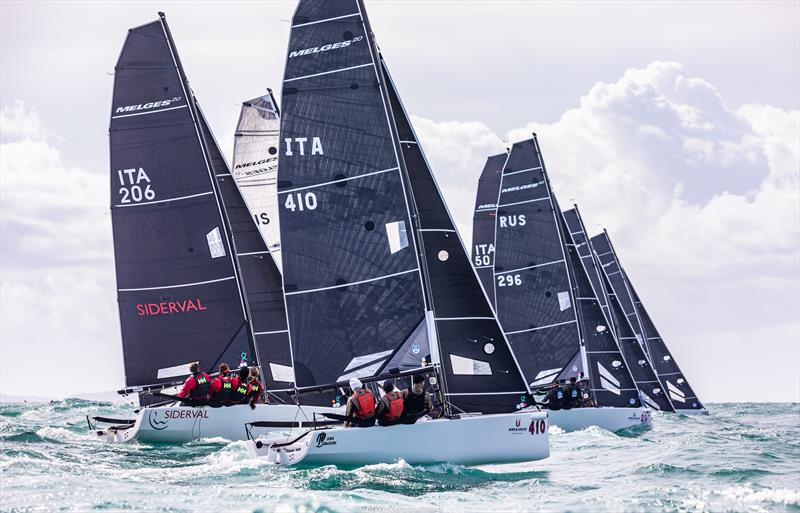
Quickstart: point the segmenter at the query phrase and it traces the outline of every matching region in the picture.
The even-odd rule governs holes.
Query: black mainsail
[[[164,17],[162,13],[159,20],[130,30],[116,66],[110,128],[111,204],[119,310],[127,386],[169,382],[188,373],[188,363],[198,360],[204,369],[214,368],[220,361],[252,363],[256,357],[229,224],[215,176],[226,170],[190,91]]]
[[[588,279],[592,290],[586,289],[591,295],[591,301],[596,301],[601,308],[606,325],[615,344],[614,351],[619,350],[639,392],[641,401],[647,406],[659,410],[672,411],[672,406],[668,398],[663,394],[655,373],[643,351],[633,334],[632,328],[621,312],[615,298],[610,296],[604,275],[589,242],[584,225],[576,204],[573,209],[565,211],[563,215],[573,244],[580,258],[580,263]]]
[[[528,391],[471,265],[375,46],[361,1],[355,0],[332,2],[302,0],[294,12],[283,89],[278,181],[285,294],[297,389],[339,382],[352,376],[365,377],[429,361],[441,365],[448,402],[458,409],[483,412],[514,411],[520,395]]]
[[[494,287],[494,249],[496,205],[500,183],[502,169],[508,156],[506,152],[488,158],[480,177],[477,191],[473,222],[472,256],[473,264],[484,288],[493,306],[495,306]]]
[[[646,352],[659,380],[675,411],[699,411],[705,409],[692,389],[643,306],[620,262],[606,231],[589,239],[602,267],[605,275],[618,301],[623,314],[629,321],[635,337]]]
[[[498,315],[526,376],[533,386],[544,385],[560,376],[577,374],[581,369],[589,378],[596,405],[626,407],[640,405],[637,389],[597,299],[575,244],[571,242],[568,228],[551,188],[535,134],[532,139],[514,144],[503,168],[497,203],[495,257],[495,290]]]

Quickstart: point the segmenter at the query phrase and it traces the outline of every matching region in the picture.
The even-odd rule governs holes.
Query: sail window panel
[[[473,319],[436,321],[438,340],[442,353],[449,356],[443,359],[443,366],[446,373],[446,381],[451,392],[466,393],[504,393],[524,390],[524,384],[521,380],[513,357],[508,347],[503,340],[503,336],[495,321],[491,319],[480,320]],[[473,372],[464,372],[464,368],[458,366],[458,358],[466,359],[472,362],[482,362],[487,365],[472,366]],[[483,349],[488,342],[496,347],[490,355]],[[454,363],[454,354],[458,357]]]
[[[199,361],[202,367],[207,370],[218,364],[222,357],[238,356],[242,351],[249,352],[246,332],[242,338],[243,322],[239,295],[235,280],[223,281],[172,289],[119,292],[118,299],[125,365],[126,384],[133,385],[156,383],[165,379],[158,376],[158,369],[180,365],[186,362]],[[229,352],[221,354],[226,346]]]
[[[503,176],[499,199],[499,208],[510,205],[522,202],[530,202],[530,208],[545,206],[550,207],[548,191],[542,170],[535,170]],[[541,206],[536,204],[541,202]]]
[[[299,82],[298,78],[317,74],[330,72],[360,65],[369,64],[374,76],[374,70],[368,42],[360,16],[354,16],[322,23],[292,28],[284,80],[288,84]]]
[[[421,232],[427,263],[428,278],[431,285],[433,309],[437,318],[470,317],[493,317],[492,311],[471,266],[456,234],[452,232]],[[441,260],[437,255],[442,251],[446,251],[448,255],[447,260]]]
[[[526,140],[514,143],[508,157],[503,170],[504,175],[517,172],[526,169],[542,167],[542,162],[536,142],[532,139],[526,139]],[[504,182],[508,177],[504,176]]]
[[[464,357],[453,354],[450,354],[450,360],[454,375],[466,375],[471,376],[488,375],[492,375],[491,365],[487,362]]]
[[[248,301],[251,325],[254,332],[264,332],[282,330],[286,330],[286,323],[281,276],[270,254],[244,255],[238,258],[241,275]]]
[[[121,289],[159,287],[227,278],[235,274],[230,258],[212,259],[206,237],[207,233],[221,224],[216,203],[212,194],[176,202],[166,203],[162,206],[148,206],[112,209],[112,215],[117,273],[117,286]]]
[[[207,242],[211,258],[220,258],[226,256],[225,245],[223,242],[219,227],[216,227],[206,234]]]
[[[575,320],[573,309],[562,310],[557,293],[569,289],[569,284],[563,264],[553,264],[495,276],[495,289],[498,317],[506,333],[558,324]]]
[[[188,196],[209,193],[212,189],[205,161],[203,157],[194,125],[186,123],[175,125],[142,129],[112,131],[110,135],[111,157],[111,205],[131,209],[156,208],[158,202],[168,200],[180,203]]]
[[[500,208],[497,212],[497,226],[495,256],[495,272],[505,272],[527,267],[551,263],[564,259],[560,240],[553,217],[549,201],[544,201]],[[560,271],[566,275],[563,264]]]
[[[293,17],[292,24],[295,25],[316,22],[360,12],[357,0],[305,0],[299,3]]]
[[[278,333],[264,333],[255,335],[255,341],[256,349],[263,361],[259,362],[262,366],[264,373],[263,377],[264,383],[264,387],[268,390],[272,390],[276,388],[286,388],[286,374],[275,375],[267,370],[272,371],[274,365],[279,371],[281,367],[292,368],[291,354],[289,340],[289,335],[287,331],[283,331]],[[292,382],[295,376],[292,373]]]
[[[575,322],[532,331],[506,335],[508,339],[525,376],[532,377],[539,375],[543,371],[558,368],[563,368],[568,365],[573,357],[579,350],[579,336]]]
[[[287,293],[338,286],[417,269],[417,262],[412,240],[408,249],[391,253],[385,225],[402,219],[409,226],[399,171],[351,179],[345,188],[335,184],[279,195],[284,265],[284,283]]]
[[[390,252],[393,254],[409,246],[407,228],[404,220],[392,222],[385,224],[385,228]]]
[[[380,90],[375,87],[375,73],[371,66],[285,84],[282,98],[284,111],[280,135],[279,191],[309,187],[396,168],[398,164],[392,143]],[[344,188],[350,187],[346,180],[338,184]]]
[[[408,273],[363,284],[296,295],[286,295],[289,318],[297,385],[301,387],[332,383],[345,373],[347,367],[356,356],[395,350],[414,334],[425,315],[420,281],[418,273]]]
[[[269,362],[269,368],[271,376],[273,381],[277,382],[292,383],[294,382],[294,374],[293,367],[274,363],[275,362]]]

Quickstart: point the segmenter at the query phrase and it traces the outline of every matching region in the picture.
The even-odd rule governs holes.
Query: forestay
[[[597,302],[601,309],[605,326],[610,329],[603,331],[608,339],[612,339],[614,344],[608,350],[615,360],[611,362],[611,366],[617,366],[615,361],[625,364],[638,390],[641,401],[647,406],[655,409],[672,411],[671,403],[662,392],[654,372],[632,332],[627,320],[618,317],[620,313],[615,301],[612,307],[602,271],[589,244],[582,218],[576,205],[573,209],[564,212],[564,217],[571,240],[580,259],[580,264],[589,282],[582,287],[587,291],[587,297],[583,300],[579,297],[578,304]],[[592,312],[587,312],[587,317],[592,317]],[[587,338],[592,338],[590,334],[587,329]],[[586,343],[591,348],[594,344]],[[598,350],[597,345],[591,350]],[[577,280],[580,288],[581,280]]]
[[[216,160],[210,155],[197,119],[197,112],[162,14],[160,20],[130,30],[116,66],[110,130],[111,204],[118,297],[127,386],[168,382],[187,374],[188,363],[198,360],[204,369],[214,368],[222,360],[236,363],[255,358],[227,220],[214,179]]]
[[[519,395],[527,390],[458,237],[397,96],[384,73],[360,1],[322,2],[301,1],[293,17],[283,90],[278,182],[285,291],[297,385],[301,388],[332,383],[354,376],[372,376],[391,369],[419,365],[425,360],[442,365],[447,396],[456,408],[489,412],[513,410]]]
[[[493,306],[495,305],[494,288],[494,256],[496,205],[500,183],[502,169],[508,156],[506,152],[488,158],[480,177],[477,192],[473,221],[472,258],[473,264],[484,288]]]
[[[696,396],[651,320],[639,298],[636,294],[620,262],[606,231],[591,238],[591,244],[598,257],[611,288],[616,296],[623,314],[630,322],[634,335],[646,352],[664,390],[667,394],[672,405],[676,411],[687,410],[699,411],[705,408]]]

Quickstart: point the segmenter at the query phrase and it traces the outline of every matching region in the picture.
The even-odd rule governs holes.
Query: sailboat
[[[603,232],[591,238],[590,243],[599,261],[611,291],[615,296],[624,317],[628,320],[633,334],[647,356],[675,412],[687,414],[707,414],[707,411],[696,395],[651,319],[620,262],[606,230]]]
[[[241,405],[222,407],[194,407],[162,392],[183,382],[193,361],[209,372],[225,361],[233,368],[260,364],[267,389],[293,388],[293,378],[288,357],[288,339],[280,273],[236,185],[187,80],[163,13],[157,21],[130,29],[116,67],[110,131],[111,176],[111,208],[126,387],[120,394],[137,394],[143,406],[132,419],[89,418],[91,436],[108,441],[184,442],[203,437],[245,438],[244,423],[257,419],[270,422],[261,431],[305,425],[315,413],[341,411],[330,406],[297,405],[272,394],[269,398],[277,404]],[[111,423],[110,427],[99,428],[93,422]]]
[[[374,39],[361,0],[330,2],[301,0],[293,16],[283,87],[278,179],[283,276],[297,394],[342,387],[354,376],[366,383],[389,378],[400,384],[404,376],[425,373],[441,406],[442,417],[406,425],[365,428],[314,428],[294,435],[254,436],[247,446],[252,454],[280,464],[365,464],[403,460],[409,463],[447,462],[469,464],[538,460],[549,455],[547,414],[526,408],[529,391],[467,255]]]
[[[476,201],[473,263],[491,267],[497,315],[530,387],[543,390],[555,380],[581,376],[588,378],[588,386],[584,391],[584,400],[590,400],[594,406],[550,411],[550,422],[569,432],[594,425],[612,431],[651,423],[651,411],[642,406],[634,380],[595,295],[576,246],[569,238],[569,232],[549,182],[535,133],[533,138],[515,143],[507,153],[490,157],[485,167]],[[492,184],[496,195],[493,202],[488,184]],[[495,176],[502,158],[499,181]]]
[[[564,216],[572,242],[580,255],[581,263],[590,281],[593,297],[597,298],[608,327],[620,351],[638,389],[640,398],[644,405],[654,410],[672,412],[673,408],[668,396],[662,391],[662,387],[648,358],[633,333],[629,320],[624,315],[614,294],[609,292],[610,287],[606,279],[601,266],[590,244],[583,221],[576,204],[572,209],[565,211]]]

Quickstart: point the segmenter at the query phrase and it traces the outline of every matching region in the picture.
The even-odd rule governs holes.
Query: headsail
[[[580,258],[580,264],[589,281],[590,289],[585,287],[587,296],[591,295],[591,301],[596,301],[602,312],[606,327],[615,327],[608,330],[609,336],[615,344],[608,354],[614,354],[615,360],[620,357],[616,355],[621,352],[622,361],[630,373],[642,400],[645,405],[655,409],[668,411],[672,410],[670,402],[662,392],[660,385],[648,360],[632,333],[629,323],[621,314],[614,298],[610,299],[602,271],[589,243],[584,224],[576,205],[573,209],[564,212],[564,217],[574,247]]]
[[[516,368],[509,368],[510,353],[473,272],[397,98],[384,72],[360,1],[325,2],[301,0],[293,18],[283,91],[278,181],[285,294],[298,388],[336,382],[351,376],[370,376],[429,357],[445,369],[445,391],[470,395],[448,397],[460,409],[513,410],[519,392],[527,390]],[[490,402],[475,393],[499,394]],[[457,294],[474,299],[467,308]]]
[[[496,205],[500,183],[502,169],[509,154],[503,153],[488,158],[480,177],[476,197],[475,209],[473,219],[472,260],[474,266],[484,288],[493,306],[495,306],[493,269],[494,269],[495,218],[497,210]]]
[[[636,294],[620,262],[606,231],[591,238],[591,243],[614,293],[615,293],[625,317],[629,319],[633,331],[639,342],[646,351],[652,365],[662,385],[676,411],[687,410],[704,410],[703,406],[695,394],[651,320],[639,298]]]
[[[251,359],[254,352],[227,220],[213,176],[216,165],[205,144],[197,118],[197,112],[163,15],[159,20],[130,30],[116,66],[110,130],[111,182],[111,204],[118,297],[127,386],[168,382],[187,374],[188,363],[197,361],[207,370],[224,360],[237,363],[243,353]]]
[[[270,90],[269,94],[243,102],[235,134],[232,174],[256,223],[279,270],[281,269],[280,236],[277,195],[277,174],[280,119],[277,106]]]

